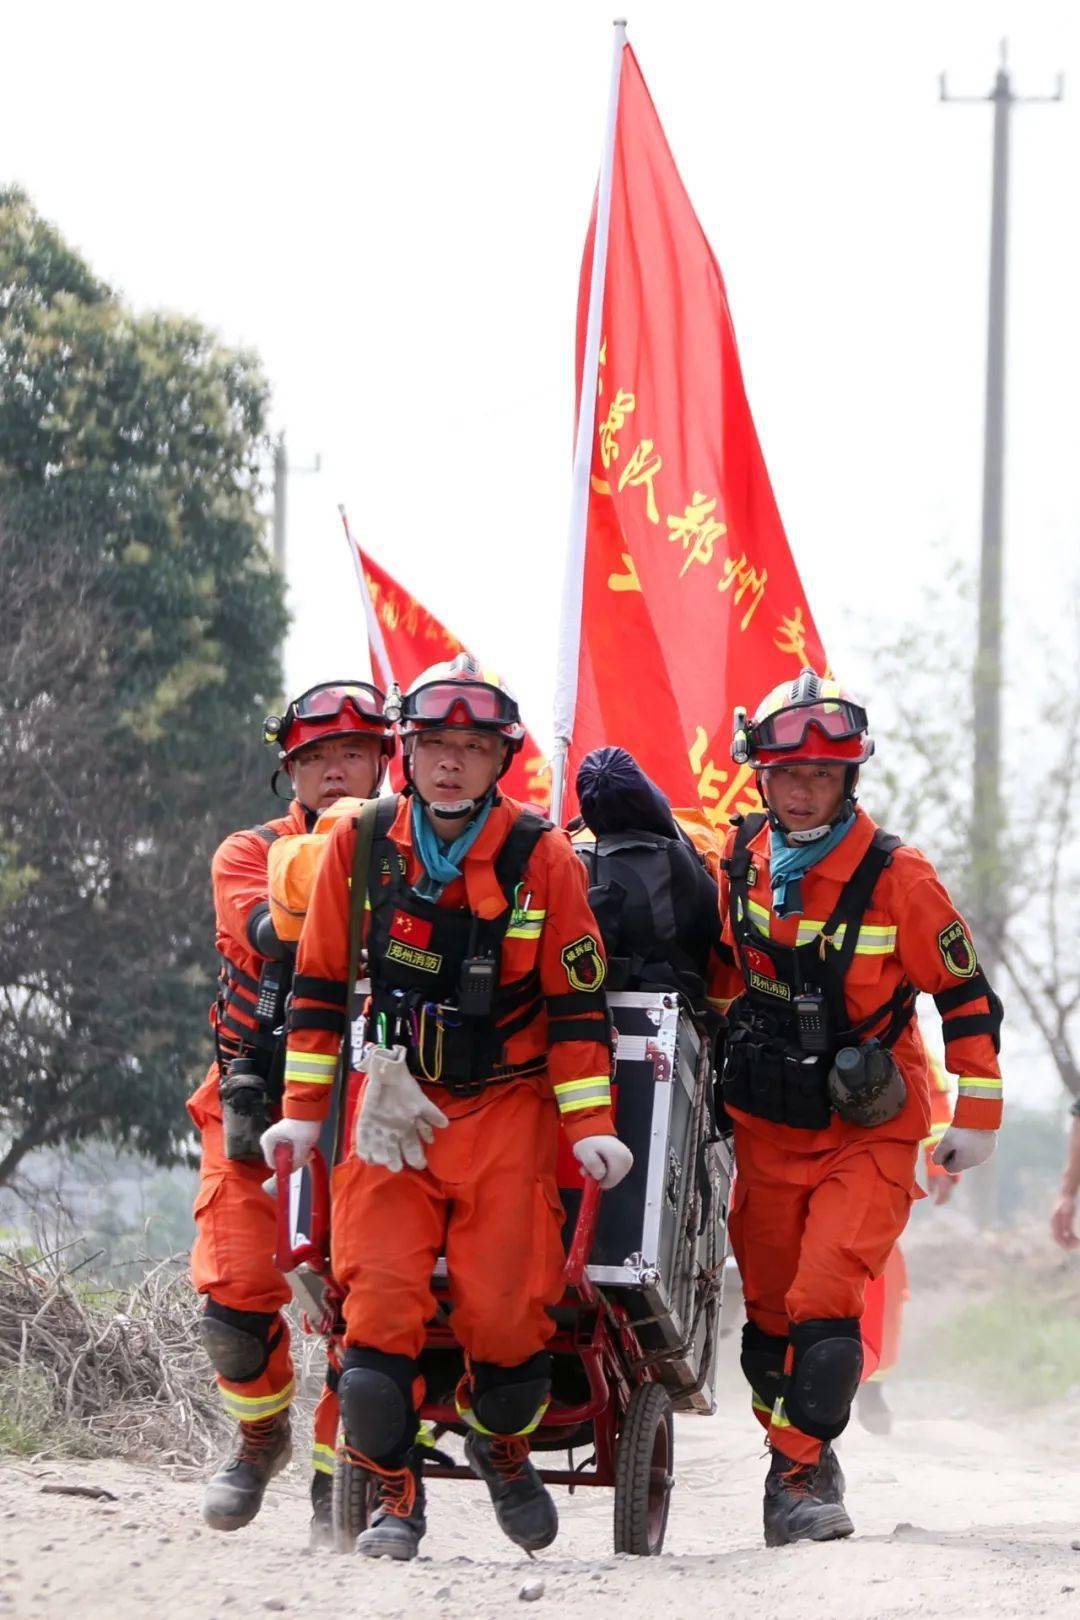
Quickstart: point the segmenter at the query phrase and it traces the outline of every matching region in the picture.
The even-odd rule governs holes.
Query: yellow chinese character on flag
[[[636,409],[636,396],[624,390],[619,389],[609,408],[607,416],[600,426],[599,435],[602,462],[605,468],[609,468],[614,460],[618,459],[620,451],[616,436],[624,424],[627,416]]]
[[[710,517],[717,505],[716,497],[710,500],[702,491],[695,491],[691,501],[685,508],[681,518],[670,514],[666,520],[669,531],[669,541],[679,541],[687,554],[679,578],[683,577],[693,562],[698,562],[707,565],[713,558],[716,540],[727,534],[727,525]]]
[[[731,557],[725,559],[723,565],[724,577],[718,582],[718,589],[724,591],[737,584],[733,601],[738,604],[748,592],[752,599],[740,623],[740,630],[745,631],[765,592],[768,578],[767,569],[759,573],[748,561],[744,552],[738,560]]]
[[[646,490],[646,510],[649,520],[654,524],[659,524],[659,512],[656,504],[653,481],[662,467],[662,457],[654,451],[654,441],[645,437],[640,441],[630,457],[619,478],[618,487],[620,493],[628,484],[632,487],[644,486]]]

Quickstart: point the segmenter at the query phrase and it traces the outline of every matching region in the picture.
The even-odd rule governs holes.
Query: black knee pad
[[[414,1440],[417,1423],[412,1394],[417,1367],[413,1358],[350,1346],[345,1353],[338,1383],[338,1394],[346,1439],[350,1447],[377,1464],[399,1467]]]
[[[761,1403],[771,1409],[782,1392],[785,1359],[789,1342],[787,1336],[769,1334],[749,1320],[744,1326],[742,1337],[741,1367],[745,1377]]]
[[[209,1298],[198,1328],[200,1339],[212,1365],[219,1375],[234,1382],[247,1382],[260,1377],[266,1369],[272,1351],[280,1341],[283,1330],[277,1314],[236,1310],[223,1305]]]
[[[789,1336],[794,1352],[794,1362],[784,1393],[785,1413],[790,1422],[807,1434],[825,1441],[835,1439],[846,1427],[852,1402],[859,1386],[863,1363],[860,1323],[856,1318],[812,1320],[792,1325]]]
[[[472,1410],[479,1423],[494,1434],[507,1435],[519,1434],[533,1423],[551,1389],[551,1360],[548,1351],[540,1351],[518,1366],[508,1368],[485,1362],[474,1362],[471,1366]]]

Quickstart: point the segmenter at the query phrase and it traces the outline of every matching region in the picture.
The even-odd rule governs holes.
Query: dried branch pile
[[[201,1470],[219,1453],[227,1428],[195,1329],[200,1306],[182,1267],[174,1261],[161,1262],[125,1294],[96,1292],[55,1260],[30,1264],[18,1257],[0,1255],[0,1418],[9,1433],[35,1436],[33,1449],[43,1455],[111,1456]]]

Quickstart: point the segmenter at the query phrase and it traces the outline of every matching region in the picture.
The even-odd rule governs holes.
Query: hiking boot
[[[368,1558],[386,1557],[398,1561],[409,1561],[417,1556],[420,1541],[426,1531],[426,1499],[420,1462],[411,1452],[405,1466],[396,1470],[383,1470],[371,1467],[373,1498],[367,1527],[357,1539],[355,1551]]]
[[[312,1515],[309,1532],[309,1547],[312,1552],[333,1550],[335,1543],[332,1514],[333,1475],[316,1470],[312,1478],[311,1491]]]
[[[547,1547],[555,1540],[558,1530],[558,1517],[555,1503],[529,1459],[529,1440],[523,1436],[489,1436],[470,1431],[465,1441],[465,1457],[474,1473],[487,1484],[499,1526],[510,1539],[526,1551],[533,1552]]]
[[[271,1417],[239,1424],[232,1452],[206,1486],[203,1501],[203,1519],[212,1528],[223,1531],[234,1531],[251,1522],[259,1512],[269,1480],[287,1466],[291,1458],[290,1413],[286,1410]]]
[[[844,1478],[832,1447],[825,1447],[818,1464],[801,1464],[774,1450],[765,1486],[764,1507],[764,1537],[766,1546],[775,1547],[806,1539],[821,1541],[842,1538],[853,1534],[854,1526],[843,1504]]]
[[[861,1425],[870,1432],[879,1435],[889,1435],[893,1430],[893,1416],[886,1400],[883,1386],[880,1382],[870,1381],[861,1386],[855,1402],[855,1411]]]

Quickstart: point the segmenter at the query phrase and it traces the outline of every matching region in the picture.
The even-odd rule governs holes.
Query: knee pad
[[[860,1323],[856,1318],[808,1320],[791,1326],[789,1337],[793,1352],[792,1368],[784,1392],[785,1413],[790,1422],[810,1436],[826,1441],[836,1438],[847,1425],[852,1402],[859,1386],[863,1363]]]
[[[741,1367],[744,1375],[761,1404],[771,1410],[782,1391],[785,1359],[789,1342],[786,1336],[769,1334],[749,1320],[744,1326],[742,1338]]]
[[[201,1342],[215,1371],[222,1377],[234,1382],[249,1382],[259,1377],[265,1372],[272,1351],[280,1341],[283,1330],[277,1314],[236,1310],[223,1305],[210,1298],[198,1327]]]
[[[541,1351],[515,1367],[507,1368],[486,1362],[474,1362],[471,1366],[471,1394],[473,1415],[481,1426],[492,1433],[502,1435],[517,1435],[531,1428],[547,1402],[551,1386],[551,1361],[548,1351]]]
[[[413,1406],[412,1389],[416,1374],[416,1362],[409,1357],[350,1347],[344,1357],[337,1390],[346,1439],[350,1447],[376,1463],[398,1466],[415,1438],[416,1418]]]

